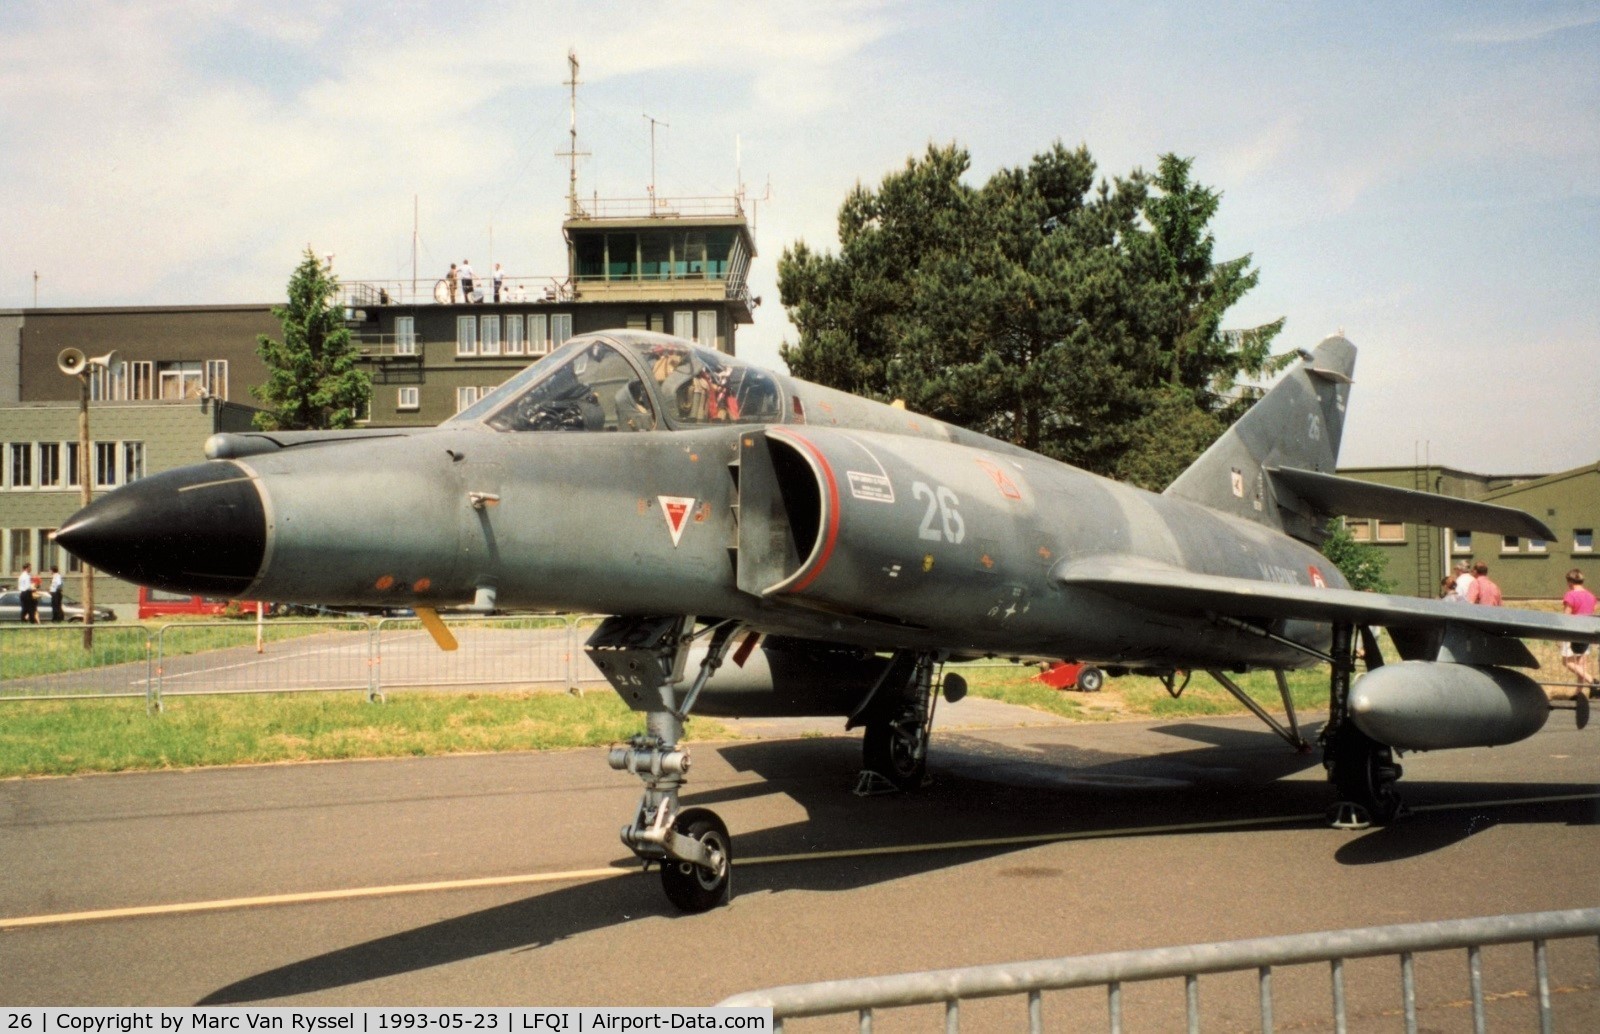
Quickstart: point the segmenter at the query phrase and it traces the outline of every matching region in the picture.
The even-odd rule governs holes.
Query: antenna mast
[[[577,162],[579,157],[588,156],[588,152],[579,152],[577,144],[576,111],[576,88],[579,83],[579,62],[574,49],[570,49],[568,54],[569,70],[569,78],[564,84],[570,87],[570,139],[569,150],[565,152],[557,152],[557,157],[569,157],[569,218],[582,214],[577,192]]]
[[[643,117],[649,121],[651,134],[651,175],[648,193],[650,204],[650,213],[653,217],[656,213],[656,137],[655,130],[658,125],[670,129],[670,124],[660,121],[646,113]]]

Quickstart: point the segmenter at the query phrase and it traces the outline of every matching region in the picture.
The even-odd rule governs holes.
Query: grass
[[[1176,700],[1158,679],[1133,675],[1107,680],[1102,691],[1094,694],[1058,691],[1034,680],[1037,668],[1016,666],[1006,668],[969,666],[959,668],[973,695],[1042,710],[1076,720],[1101,721],[1131,718],[1199,717],[1247,713],[1245,708],[1205,673],[1197,673]],[[1328,697],[1327,676],[1320,668],[1288,673],[1289,688],[1297,711],[1326,709]],[[1282,714],[1282,704],[1275,678],[1270,672],[1254,672],[1231,677],[1254,699],[1272,713]]]
[[[273,694],[203,697],[169,697],[163,713],[147,714],[142,700],[32,701],[0,704],[0,778],[243,764],[573,748],[622,742],[642,729],[643,721],[608,690],[577,696],[545,693],[409,693],[392,696],[385,704],[368,704],[361,694]],[[688,739],[730,738],[726,728],[705,718],[690,722]]]
[[[163,712],[148,715],[141,699],[0,702],[0,778],[268,763],[576,748],[623,742],[642,728],[642,720],[607,689],[584,694],[485,692],[409,692],[393,694],[383,704],[368,704],[361,693],[301,693],[218,696],[167,696]],[[1101,694],[1062,693],[1032,680],[1034,667],[963,667],[972,694],[1083,720],[1239,713],[1242,707],[1201,675],[1176,702],[1154,678],[1128,677],[1110,680]],[[1324,705],[1326,690],[1311,673],[1291,677],[1298,707],[1313,708]],[[1271,675],[1241,676],[1241,682],[1273,711],[1281,707]],[[725,725],[702,718],[691,720],[688,739],[728,739],[734,736]]]

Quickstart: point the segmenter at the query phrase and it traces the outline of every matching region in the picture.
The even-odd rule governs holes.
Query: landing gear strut
[[[927,753],[935,707],[942,684],[946,697],[953,703],[965,694],[965,682],[958,674],[936,677],[937,658],[931,654],[916,654],[910,677],[898,695],[875,704],[866,721],[863,742],[863,766],[866,773],[875,773],[902,791],[920,788],[926,781]],[[897,666],[891,665],[885,679],[892,678]]]
[[[1405,807],[1396,785],[1403,772],[1390,747],[1369,737],[1350,720],[1349,691],[1355,660],[1353,629],[1349,624],[1334,625],[1333,633],[1329,720],[1322,733],[1323,763],[1340,799],[1329,810],[1330,823],[1338,828],[1361,829],[1374,824],[1387,825],[1402,814]],[[1364,627],[1361,636],[1366,664],[1369,670],[1382,665],[1375,636]]]
[[[726,826],[714,812],[703,808],[678,809],[678,796],[690,766],[690,755],[679,748],[685,721],[704,686],[722,662],[734,640],[735,623],[720,622],[695,632],[695,618],[610,618],[602,623],[586,644],[586,651],[628,706],[645,713],[646,731],[611,751],[608,760],[613,769],[632,772],[644,782],[644,791],[632,822],[621,829],[621,840],[644,864],[659,863],[664,893],[677,908],[689,912],[705,911],[731,898],[732,842]],[[691,644],[703,636],[710,636],[693,683],[680,695]]]

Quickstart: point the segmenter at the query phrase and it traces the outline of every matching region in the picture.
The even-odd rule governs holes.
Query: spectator
[[[493,268],[492,278],[493,300],[496,304],[501,301],[501,296],[504,276],[500,262],[495,262]]]
[[[17,580],[17,588],[20,598],[20,620],[25,623],[39,624],[37,609],[37,598],[35,590],[35,581],[30,564],[24,562]]]
[[[1503,602],[1501,590],[1488,576],[1489,567],[1484,561],[1478,561],[1473,568],[1473,579],[1466,597],[1468,602],[1488,606],[1501,606]]]
[[[459,274],[457,265],[452,263],[446,279],[449,301],[452,305],[456,302],[457,296],[457,290]]]
[[[1563,665],[1577,677],[1579,695],[1587,691],[1587,695],[1591,700],[1599,696],[1596,679],[1588,674],[1587,668],[1589,643],[1563,643],[1561,651]],[[1584,587],[1584,577],[1580,569],[1574,568],[1567,573],[1566,580],[1568,590],[1563,599],[1564,613],[1577,616],[1593,616],[1596,610],[1596,596]]]
[[[1456,562],[1454,569],[1455,590],[1460,600],[1465,601],[1469,598],[1469,592],[1473,579],[1470,561],[1463,559]]]
[[[52,623],[61,623],[64,618],[63,602],[64,596],[63,577],[57,565],[51,565],[51,580],[49,586],[49,593],[52,609]]]
[[[475,274],[470,264],[470,260],[464,259],[461,265],[460,276],[464,302],[469,303],[473,302]]]

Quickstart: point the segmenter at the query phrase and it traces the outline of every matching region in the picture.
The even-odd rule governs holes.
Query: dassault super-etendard
[[[1317,550],[1330,515],[1353,514],[1552,539],[1547,527],[1515,510],[1346,480],[1334,475],[1356,350],[1339,336],[1322,341],[1162,495],[1150,494],[914,413],[788,378],[670,336],[622,330],[576,337],[443,425],[426,430],[221,434],[207,443],[208,462],[147,477],[84,508],[56,536],[83,560],[133,582],[182,592],[336,605],[414,606],[444,647],[452,644],[437,607],[552,608],[609,614],[586,648],[622,698],[645,716],[646,732],[610,752],[612,766],[640,775],[646,791],[622,838],[640,857],[661,862],[665,892],[682,909],[705,910],[727,897],[732,839],[714,812],[677,806],[690,758],[678,745],[687,715],[838,714],[863,727],[866,768],[907,789],[922,783],[934,697],[964,691],[958,675],[940,676],[946,659],[988,654],[1066,659],[1174,680],[1203,669],[1238,693],[1225,671],[1330,664],[1332,709],[1322,735],[1324,761],[1347,819],[1389,821],[1400,808],[1394,750],[1509,743],[1538,731],[1549,712],[1542,688],[1514,668],[1534,662],[1521,637],[1600,642],[1600,621],[1356,592]],[[1402,660],[1381,667],[1374,628],[1387,627]],[[1287,741],[1304,748],[1287,694],[1288,726],[1255,708]],[[1352,685],[1358,653],[1369,673]]]

